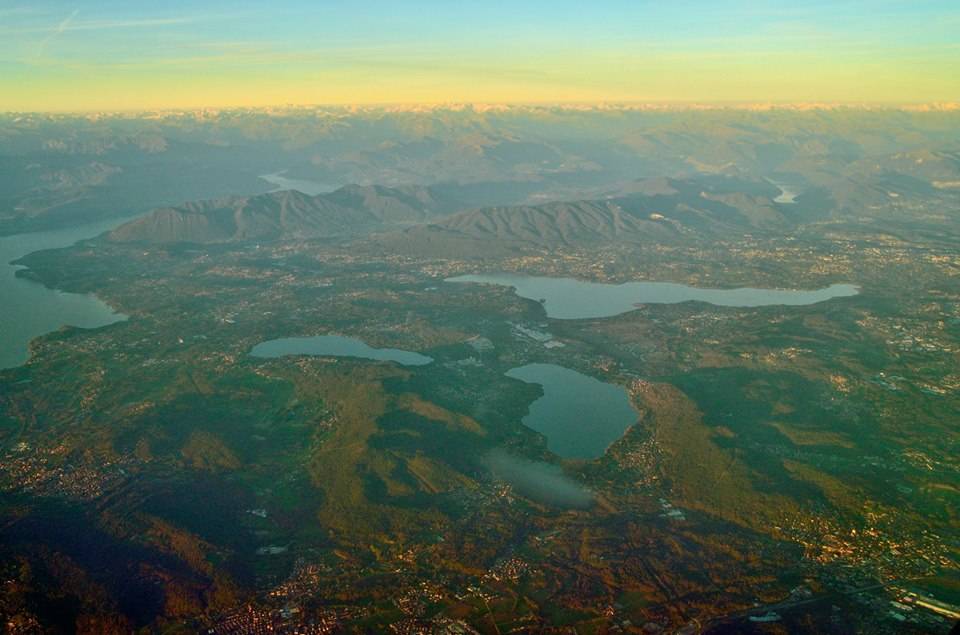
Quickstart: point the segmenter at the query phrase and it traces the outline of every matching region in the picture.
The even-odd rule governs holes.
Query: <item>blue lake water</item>
[[[104,326],[127,318],[92,295],[67,293],[50,289],[26,279],[16,277],[15,273],[20,267],[9,263],[34,251],[66,247],[80,240],[96,236],[131,219],[129,218],[107,220],[72,228],[0,237],[0,368],[11,368],[22,364],[27,360],[29,340],[67,325],[88,328]]]
[[[348,357],[384,361],[391,361],[408,366],[417,366],[429,364],[433,359],[415,352],[389,348],[380,349],[371,347],[359,339],[336,335],[282,338],[266,341],[256,345],[249,353],[255,357],[274,358],[290,355],[303,355]]]
[[[631,404],[627,392],[623,387],[606,383],[564,367],[552,364],[535,363],[511,369],[506,376],[542,386],[544,394],[530,406],[529,414],[523,419],[524,425],[546,436],[548,448],[558,456],[576,459],[592,459],[603,455],[609,445],[621,437],[626,430],[637,421],[638,414]]]
[[[762,289],[755,288],[705,289],[676,283],[654,282],[629,282],[621,284],[610,284],[563,278],[509,274],[479,274],[456,276],[445,280],[454,283],[482,283],[512,287],[518,296],[543,302],[548,317],[563,319],[576,319],[608,317],[625,313],[643,304],[667,304],[696,301],[727,307],[755,307],[777,305],[799,306],[813,304],[834,298],[858,295],[858,286],[850,284],[836,284],[816,290]]]

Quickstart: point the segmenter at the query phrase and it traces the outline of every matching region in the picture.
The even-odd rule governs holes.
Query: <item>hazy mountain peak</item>
[[[141,242],[164,243],[182,242],[211,243],[244,240],[270,240],[295,238],[345,237],[397,225],[422,222],[453,210],[453,202],[442,202],[426,188],[414,187],[391,188],[380,186],[348,185],[328,194],[311,196],[295,190],[286,190],[251,196],[226,198],[185,203],[179,206],[157,209],[143,217],[125,224],[110,233],[109,239],[118,242]]]

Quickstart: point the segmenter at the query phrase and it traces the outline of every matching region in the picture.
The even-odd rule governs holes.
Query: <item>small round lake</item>
[[[592,459],[603,455],[609,445],[621,437],[628,428],[636,422],[638,414],[631,404],[626,390],[622,387],[606,383],[564,367],[552,364],[535,363],[511,369],[506,376],[542,386],[545,393],[530,406],[529,414],[523,418],[524,425],[545,435],[549,449],[560,457],[575,459]]]
[[[389,348],[375,349],[359,339],[336,335],[283,338],[266,341],[256,345],[249,353],[255,357],[276,358],[291,355],[301,355],[347,357],[383,361],[390,361],[409,366],[417,366],[429,364],[433,359],[415,352]]]
[[[480,274],[451,277],[445,282],[490,284],[512,287],[518,296],[542,302],[548,317],[560,319],[578,319],[608,317],[628,312],[643,304],[669,304],[694,301],[729,307],[755,307],[779,305],[796,306],[813,304],[834,298],[857,295],[860,290],[853,284],[836,284],[817,290],[761,289],[756,288],[704,289],[676,283],[652,282],[631,282],[620,284],[610,284],[563,278],[506,274]]]

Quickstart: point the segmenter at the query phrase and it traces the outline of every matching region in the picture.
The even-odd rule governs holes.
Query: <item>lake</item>
[[[559,319],[578,319],[608,317],[628,312],[643,304],[667,304],[696,301],[727,307],[756,307],[778,305],[796,306],[813,304],[834,298],[858,295],[858,286],[847,284],[836,284],[817,290],[762,289],[754,288],[716,289],[699,288],[681,284],[660,282],[630,282],[619,284],[610,284],[562,278],[508,274],[459,275],[445,280],[452,283],[481,283],[512,287],[518,296],[542,302],[548,316]]]
[[[781,182],[775,181],[771,179],[767,179],[770,183],[780,189],[781,193],[773,199],[775,203],[786,204],[794,204],[799,193],[794,190],[793,186]]]
[[[623,435],[626,430],[637,421],[638,413],[632,406],[627,392],[623,387],[603,382],[570,369],[554,364],[535,363],[509,370],[505,375],[522,381],[541,385],[545,394],[531,404],[528,415],[521,420],[526,426],[544,435],[549,449],[562,458],[589,459],[601,457],[609,446]]]
[[[419,366],[431,363],[433,359],[415,352],[389,348],[380,349],[371,347],[361,340],[354,338],[336,335],[325,335],[321,336],[281,338],[258,343],[249,353],[255,357],[276,358],[291,355],[302,355],[348,357],[382,361],[391,361],[408,366]]]
[[[86,328],[101,327],[127,318],[92,295],[68,293],[50,289],[30,280],[16,277],[15,273],[20,267],[9,263],[34,251],[66,247],[80,240],[94,237],[131,219],[123,218],[102,221],[71,228],[0,237],[0,368],[11,368],[22,364],[28,359],[28,343],[34,338],[67,325]]]
[[[260,175],[259,178],[268,182],[276,186],[276,191],[289,190],[296,190],[311,196],[327,193],[334,191],[338,187],[330,185],[303,179],[295,179],[284,177],[285,171],[281,171],[273,174]]]

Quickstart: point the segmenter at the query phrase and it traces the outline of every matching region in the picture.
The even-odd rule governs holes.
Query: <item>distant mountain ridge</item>
[[[919,191],[927,196],[950,197],[958,186],[956,153],[907,154],[860,166],[869,188],[851,183],[848,190],[830,190],[815,182],[800,183],[797,194],[781,201],[782,188],[769,179],[720,174],[639,179],[622,183],[611,189],[597,189],[582,198],[514,205],[485,205],[480,201],[496,199],[487,191],[498,184],[477,188],[442,186],[345,186],[333,192],[312,196],[293,190],[251,196],[214,199],[155,209],[148,215],[117,228],[107,237],[114,242],[172,243],[181,242],[203,244],[314,238],[367,239],[376,234],[370,245],[390,251],[450,257],[471,253],[537,248],[584,247],[616,243],[664,242],[736,237],[745,234],[782,233],[810,223],[848,219],[884,199],[893,200],[901,192]],[[907,168],[935,180],[935,184],[909,175]],[[904,164],[895,173],[888,167],[892,162]]]
[[[709,179],[645,179],[630,184],[600,199],[513,206],[489,207],[465,211],[433,222],[378,237],[377,242],[388,249],[449,256],[474,252],[481,253],[486,249],[585,247],[604,244],[650,242],[674,243],[685,238],[706,238],[786,229],[794,224],[787,206],[774,203],[779,189],[766,182],[717,177]]]
[[[411,186],[399,187],[365,186],[349,185],[330,193],[312,196],[293,190],[243,197],[232,197],[185,203],[179,206],[159,208],[145,216],[120,226],[109,234],[108,239],[117,242],[177,243],[219,243],[252,240],[274,240],[300,238],[347,237],[387,228],[426,222],[459,209],[459,203],[428,188]]]
[[[954,224],[956,218],[940,211],[953,208],[959,181],[960,111],[950,105],[914,109],[808,106],[696,108],[659,106],[547,107],[454,106],[403,108],[330,108],[152,113],[148,116],[47,117],[20,113],[0,116],[0,235],[74,226],[102,218],[131,216],[186,201],[269,192],[270,186],[259,175],[282,172],[290,178],[313,182],[427,186],[463,198],[463,208],[539,203],[551,200],[591,200],[640,175],[685,179],[711,175],[767,178],[792,184],[809,195],[816,187],[823,205],[850,215],[894,219],[921,214],[925,223]]]

